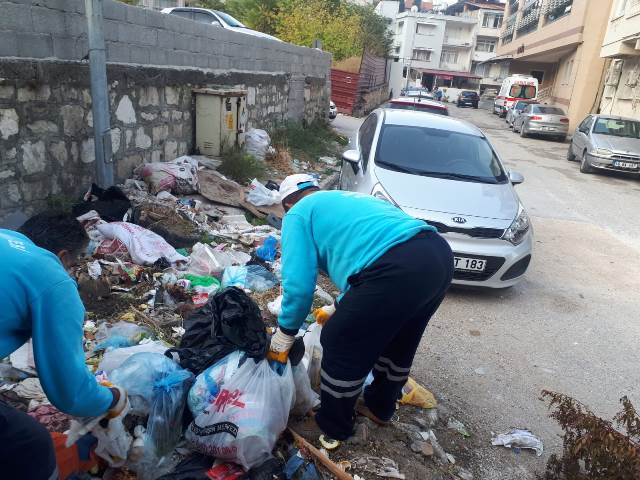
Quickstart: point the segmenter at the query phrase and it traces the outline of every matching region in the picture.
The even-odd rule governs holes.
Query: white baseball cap
[[[290,195],[298,191],[313,187],[318,187],[318,183],[315,178],[308,174],[295,174],[286,177],[281,184],[279,190],[281,202]]]

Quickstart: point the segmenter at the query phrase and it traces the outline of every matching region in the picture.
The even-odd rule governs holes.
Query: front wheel
[[[587,158],[587,151],[585,150],[582,155],[580,167],[580,171],[583,173],[588,174],[594,173],[594,169],[590,164]]]
[[[572,142],[569,146],[566,157],[568,161],[574,161],[576,160],[576,156],[573,152],[572,147]]]
[[[523,123],[520,129],[520,134],[521,138],[526,138],[528,137],[528,133],[527,133],[524,125]]]

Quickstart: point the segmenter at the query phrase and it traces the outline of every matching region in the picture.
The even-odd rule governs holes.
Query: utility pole
[[[100,187],[105,188],[113,185],[114,181],[109,109],[106,68],[106,53],[103,28],[103,0],[85,0],[85,6],[88,28],[90,75],[93,119],[96,169],[96,182]]]

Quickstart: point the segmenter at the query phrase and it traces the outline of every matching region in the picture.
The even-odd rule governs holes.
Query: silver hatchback
[[[640,121],[624,117],[605,115],[589,115],[577,128],[572,138],[566,158],[571,161],[577,160],[581,162],[580,169],[582,173],[592,173],[598,170],[615,170],[640,174]]]
[[[344,152],[340,180],[340,189],[370,194],[395,205],[407,213],[436,227],[451,246],[455,257],[454,283],[495,288],[509,287],[521,280],[529,265],[532,253],[533,236],[529,218],[513,187],[524,180],[520,174],[506,170],[489,141],[479,129],[463,121],[429,113],[403,110],[379,109],[368,116],[360,128],[355,141],[355,149]]]
[[[559,141],[565,141],[568,132],[569,120],[566,116],[564,111],[560,108],[537,104],[530,104],[513,121],[513,133],[519,133],[523,138],[533,135],[551,137]]]

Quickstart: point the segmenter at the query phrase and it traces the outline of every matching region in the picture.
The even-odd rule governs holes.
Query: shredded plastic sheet
[[[253,179],[250,185],[250,190],[246,197],[249,202],[256,206],[268,206],[280,203],[280,195],[278,191],[268,189],[260,182],[256,179]]]
[[[510,448],[522,448],[535,450],[537,456],[541,456],[543,453],[543,444],[541,440],[530,432],[530,431],[522,429],[514,429],[510,431],[511,432],[499,434],[492,439],[492,445],[497,446],[501,445]]]
[[[140,177],[147,183],[152,194],[156,194],[161,191],[170,191],[177,194],[190,194],[197,193],[198,189],[198,178],[197,174],[198,164],[197,160],[188,156],[182,156],[170,162],[162,162],[146,163],[136,168],[134,173]]]

